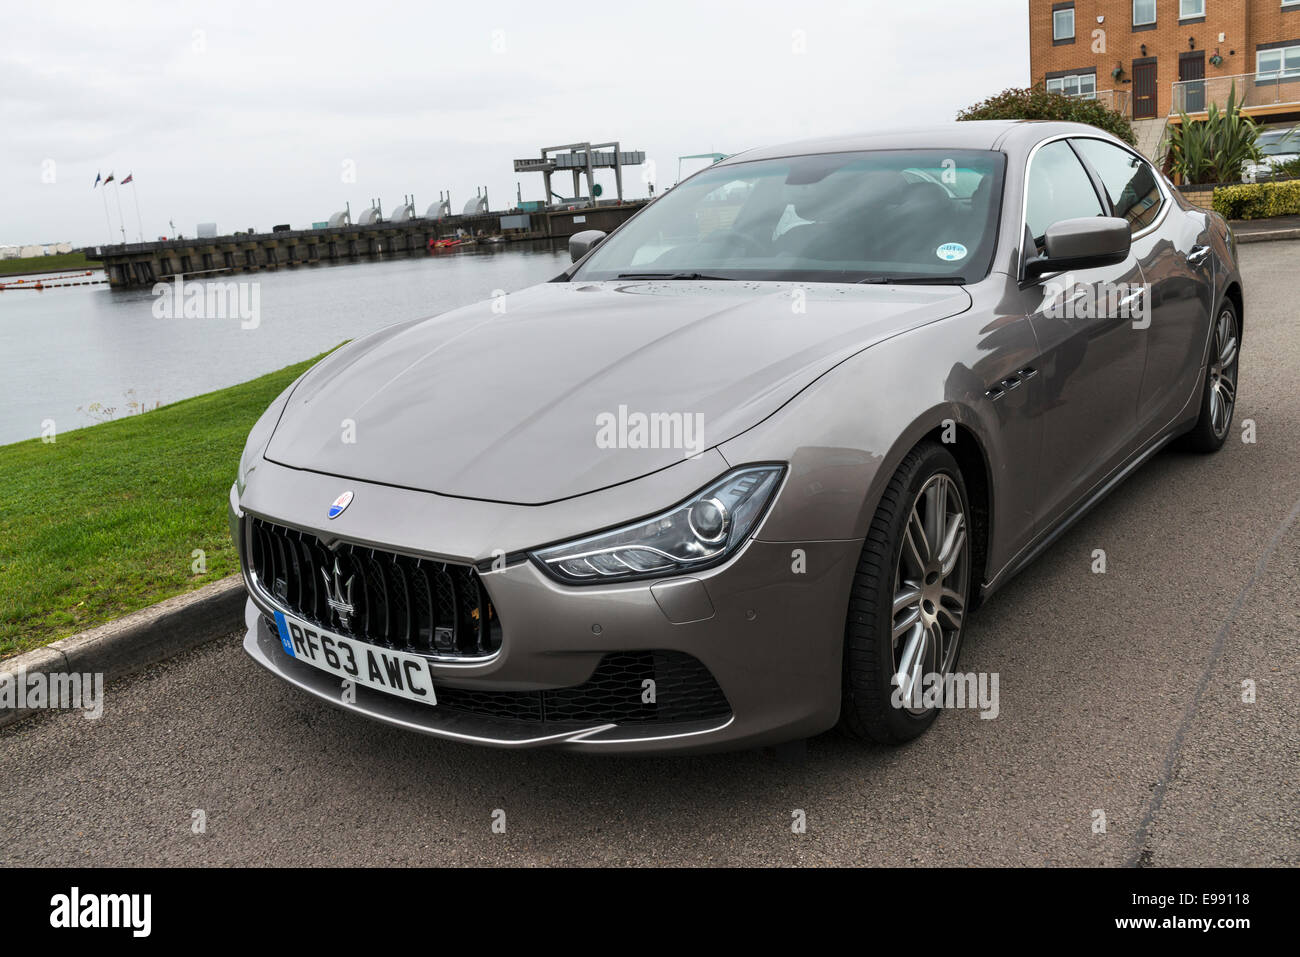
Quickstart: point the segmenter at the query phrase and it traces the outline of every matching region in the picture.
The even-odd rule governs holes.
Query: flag
[[[101,173],[97,170],[97,176],[95,182],[92,186],[92,189],[98,186],[100,182],[102,177]]]
[[[125,185],[133,181],[133,174],[129,173],[127,177],[120,181],[120,185]]]
[[[114,181],[114,174],[110,171],[110,175],[103,181],[105,185]]]

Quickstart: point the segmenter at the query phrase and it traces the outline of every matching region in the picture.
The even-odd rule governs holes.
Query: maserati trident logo
[[[337,497],[328,509],[327,515],[329,519],[333,519],[339,516],[350,504],[353,499],[353,492],[349,489]]]
[[[328,606],[337,613],[342,627],[348,627],[350,617],[354,612],[354,605],[352,599],[352,592],[355,576],[349,576],[345,583],[336,557],[332,575],[327,569],[321,569],[321,574],[324,581]]]

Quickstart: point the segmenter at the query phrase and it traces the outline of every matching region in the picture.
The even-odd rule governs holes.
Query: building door
[[[1180,55],[1179,68],[1179,96],[1175,97],[1174,109],[1180,109],[1191,114],[1205,110],[1205,51],[1198,51],[1194,53],[1184,53]]]
[[[1133,83],[1133,119],[1149,119],[1157,116],[1157,64],[1155,58],[1133,61],[1132,69]]]

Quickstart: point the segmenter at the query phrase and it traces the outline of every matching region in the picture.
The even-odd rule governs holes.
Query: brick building
[[[1149,156],[1167,122],[1178,122],[1180,110],[1195,118],[1211,102],[1223,105],[1234,88],[1247,113],[1264,122],[1300,120],[1300,0],[1028,0],[1032,81],[1070,95],[1098,98],[1133,119],[1141,145]]]

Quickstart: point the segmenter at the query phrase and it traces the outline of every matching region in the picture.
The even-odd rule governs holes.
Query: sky
[[[303,229],[350,204],[354,218],[377,198],[387,213],[412,193],[419,214],[448,190],[456,213],[484,186],[493,210],[544,197],[540,173],[514,174],[511,160],[539,155],[542,146],[611,140],[647,154],[647,165],[624,172],[625,196],[636,198],[677,181],[679,155],[738,150],[810,137],[952,120],[960,108],[1029,79],[1026,0],[917,0],[849,2],[747,2],[549,3],[224,0],[220,3],[14,3],[7,6],[0,31],[0,245],[68,241],[77,246],[194,234],[199,222],[215,222],[220,233],[286,224]],[[96,175],[134,181],[93,189]],[[613,196],[613,173],[599,175],[607,197]],[[572,187],[566,177],[555,177],[556,190]],[[683,176],[702,165],[687,161]]]

